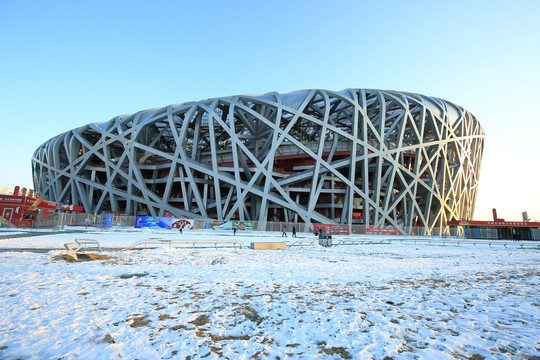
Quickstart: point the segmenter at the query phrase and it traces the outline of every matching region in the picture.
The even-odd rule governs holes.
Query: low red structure
[[[397,229],[389,228],[366,228],[366,233],[384,233],[397,234],[398,232],[398,230]]]
[[[32,227],[35,222],[45,219],[51,214],[62,210],[70,212],[75,211],[82,211],[83,207],[70,205],[63,208],[55,202],[46,200],[40,197],[38,192],[35,196],[33,190],[28,191],[24,187],[21,191],[19,186],[15,186],[13,195],[0,195],[0,223],[21,228],[27,228]]]
[[[448,221],[447,226],[460,226],[466,229],[467,235],[473,238],[477,238],[481,237],[476,235],[480,233],[478,230],[485,229],[496,229],[498,239],[530,240],[534,238],[531,229],[540,229],[540,222],[522,221],[504,221],[506,219],[498,218],[496,209],[493,209],[493,220],[489,221],[457,220]]]

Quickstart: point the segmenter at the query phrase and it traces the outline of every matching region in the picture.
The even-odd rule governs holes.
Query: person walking
[[[287,231],[286,227],[284,224],[283,229],[282,237],[287,237],[286,231]]]
[[[296,228],[294,225],[292,228],[292,237],[297,237],[296,232]]]

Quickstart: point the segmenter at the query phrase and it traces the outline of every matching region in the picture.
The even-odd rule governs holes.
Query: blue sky
[[[540,180],[540,113],[537,109],[540,97],[540,1],[279,1],[53,1],[0,0],[0,187],[14,188],[15,184],[32,188],[31,157],[36,147],[56,135],[88,123],[106,121],[117,115],[170,104],[228,95],[291,91],[310,88],[337,90],[348,88],[367,88],[408,91],[443,98],[466,108],[478,118],[486,133],[486,138],[475,219],[491,219],[491,208],[496,207],[501,218],[519,220],[526,209],[532,219],[540,219],[540,196],[537,184]]]

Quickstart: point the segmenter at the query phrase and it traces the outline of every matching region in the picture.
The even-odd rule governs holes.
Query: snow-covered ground
[[[472,245],[430,246],[398,243],[329,247],[291,247],[286,250],[264,251],[225,248],[189,249],[159,248],[140,251],[105,251],[112,259],[71,263],[57,259],[58,249],[76,238],[96,239],[105,248],[123,248],[139,240],[151,238],[212,240],[233,238],[231,233],[150,231],[94,231],[82,234],[62,233],[0,240],[0,248],[43,248],[52,250],[41,253],[7,251],[0,254],[0,359],[200,359],[468,359],[540,359],[540,251],[500,246]],[[253,241],[281,241],[279,234],[252,232],[237,235],[246,245]]]

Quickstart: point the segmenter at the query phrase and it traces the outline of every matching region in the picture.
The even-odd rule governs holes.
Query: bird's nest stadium
[[[444,228],[448,220],[471,219],[473,214],[485,133],[474,116],[463,108],[447,101],[412,93],[362,89],[335,91],[313,89],[281,94],[275,92],[254,96],[241,95],[177,104],[116,117],[106,122],[85,125],[52,138],[35,151],[32,161],[34,186],[46,199],[83,206],[86,212],[123,211],[130,215],[145,213],[151,216],[162,216],[165,212],[181,218],[256,221],[262,224],[272,221],[360,225],[382,228],[391,227],[408,234],[410,227]]]

